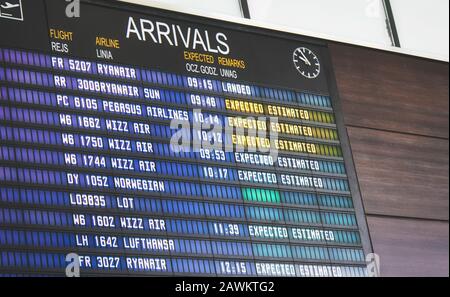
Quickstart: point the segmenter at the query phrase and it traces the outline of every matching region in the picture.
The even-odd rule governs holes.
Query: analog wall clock
[[[293,55],[293,61],[296,68],[300,74],[309,79],[313,79],[318,77],[320,73],[321,67],[320,62],[317,56],[314,52],[307,48],[303,47],[298,47],[300,48],[295,49]]]

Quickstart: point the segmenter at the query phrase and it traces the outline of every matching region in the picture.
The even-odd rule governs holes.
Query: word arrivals
[[[147,41],[162,45],[179,46],[183,46],[188,49],[197,50],[201,50],[212,53],[219,53],[223,55],[228,55],[230,51],[230,47],[227,43],[227,36],[223,33],[219,32],[215,34],[211,34],[206,30],[201,30],[197,28],[184,28],[179,25],[156,22],[146,19],[135,20],[133,17],[129,17],[126,36],[127,39],[134,37],[141,41]]]
[[[191,284],[184,281],[181,283],[176,284],[175,291],[178,292],[200,292],[204,295],[206,295],[208,291],[209,287],[209,284]]]

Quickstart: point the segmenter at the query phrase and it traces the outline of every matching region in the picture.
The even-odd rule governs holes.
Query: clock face
[[[293,61],[296,68],[303,76],[309,79],[313,79],[317,77],[320,73],[320,63],[318,58],[314,52],[307,48],[303,47],[300,47],[294,50],[293,57]]]

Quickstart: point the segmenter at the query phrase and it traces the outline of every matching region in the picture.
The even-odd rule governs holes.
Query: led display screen
[[[47,275],[64,276],[69,264],[79,265],[81,275],[150,276],[367,276],[365,256],[370,250],[353,164],[340,114],[326,43],[317,40],[159,10],[107,1],[82,1],[78,15],[72,15],[67,2],[54,0],[9,1],[14,7],[2,9],[0,26],[0,275]]]

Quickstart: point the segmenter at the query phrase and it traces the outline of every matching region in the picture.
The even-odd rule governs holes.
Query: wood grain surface
[[[375,214],[444,220],[449,220],[449,144],[447,140],[358,128],[350,127],[348,132],[366,213]]]
[[[332,43],[330,47],[330,51],[341,101],[343,106],[345,123],[348,125],[445,138],[449,138],[449,70],[448,63],[439,62],[347,45]]]
[[[374,247],[374,252],[380,256],[380,264],[381,276],[385,277],[398,276],[449,276],[449,227],[448,222],[440,222],[423,220],[407,219],[398,219],[383,217],[376,217],[368,216],[368,223]]]

